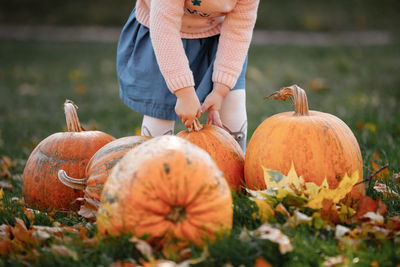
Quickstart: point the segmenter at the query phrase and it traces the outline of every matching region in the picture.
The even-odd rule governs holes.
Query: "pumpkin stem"
[[[77,110],[78,108],[73,101],[67,99],[64,104],[64,110],[66,119],[67,127],[69,132],[79,132],[84,131],[84,129],[80,124],[79,119],[77,114]]]
[[[179,222],[181,222],[185,220],[186,218],[186,212],[185,207],[181,206],[172,206],[170,211],[166,218],[166,220],[172,221],[175,224]]]
[[[194,131],[201,131],[199,130],[203,129],[203,125],[201,124],[197,118],[193,121],[193,122],[191,126],[188,129],[189,132]]]
[[[68,187],[75,189],[81,190],[83,191],[86,187],[87,182],[87,178],[81,179],[72,178],[68,176],[64,170],[59,170],[58,173],[58,178],[60,181],[62,183]]]
[[[291,99],[295,106],[295,111],[294,115],[301,116],[305,116],[309,115],[309,111],[307,97],[305,92],[303,89],[296,85],[292,85],[292,86],[282,88],[278,91],[275,92],[264,98],[265,99],[269,99],[267,98],[273,97],[273,99],[276,99],[284,101],[288,98]]]

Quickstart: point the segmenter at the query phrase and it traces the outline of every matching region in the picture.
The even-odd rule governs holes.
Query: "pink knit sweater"
[[[259,0],[137,0],[136,7],[136,17],[139,22],[150,29],[150,35],[158,64],[169,89],[173,92],[184,87],[194,86],[194,79],[180,38],[200,38],[209,37],[220,33],[220,39],[213,72],[212,80],[227,85],[230,89],[235,85],[242,68],[250,43],[255,22]]]

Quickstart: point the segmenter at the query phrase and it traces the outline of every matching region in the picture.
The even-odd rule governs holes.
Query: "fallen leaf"
[[[337,203],[347,195],[352,189],[354,185],[358,182],[359,178],[358,171],[355,171],[350,177],[346,174],[340,182],[337,188],[333,189],[322,187],[320,191],[316,195],[312,196],[309,202],[304,206],[314,209],[321,209],[323,206],[323,201],[326,199],[332,200],[334,204]]]
[[[338,211],[335,203],[330,199],[323,199],[322,202],[322,209],[320,210],[321,218],[324,219],[324,220],[332,223],[335,224],[339,223],[340,220]]]
[[[399,194],[391,189],[390,187],[385,184],[377,182],[376,182],[373,188],[374,190],[383,194],[386,199],[400,199],[400,194]]]
[[[359,221],[363,216],[364,215],[369,212],[374,212],[376,211],[378,206],[378,202],[367,196],[362,195],[358,204],[358,207],[356,213],[353,217],[353,218],[355,221]]]
[[[267,201],[259,199],[253,198],[249,198],[251,199],[255,202],[258,208],[258,210],[256,214],[259,216],[260,220],[262,223],[267,221],[272,217],[275,215],[273,208]]]
[[[136,249],[142,253],[148,260],[154,260],[153,250],[151,246],[145,241],[141,239],[134,237],[132,237],[129,241],[135,244]]]
[[[384,217],[381,215],[374,212],[368,212],[362,216],[363,221],[364,220],[368,220],[372,223],[374,224],[383,225],[384,223]]]
[[[375,152],[371,160],[371,164],[373,171],[379,170],[378,169],[382,166],[379,166],[382,160],[381,159],[378,152]],[[375,179],[382,180],[388,177],[389,176],[389,172],[388,168],[385,168],[373,177],[374,181]]]
[[[260,227],[253,231],[254,235],[261,239],[265,239],[275,243],[278,244],[279,249],[282,255],[293,250],[293,248],[291,244],[290,239],[285,235],[278,229],[272,227],[266,224],[264,224],[260,226]]]
[[[329,267],[340,266],[345,266],[346,261],[347,263],[347,258],[345,256],[341,255],[334,257],[330,257],[325,260],[323,264],[323,266]]]
[[[24,221],[19,218],[15,218],[15,226],[12,228],[11,229],[12,234],[14,238],[14,241],[16,241],[20,243],[34,243],[34,241],[31,234],[26,227]]]
[[[350,232],[350,228],[340,225],[336,225],[335,233],[335,237],[338,239],[344,236],[345,234]]]

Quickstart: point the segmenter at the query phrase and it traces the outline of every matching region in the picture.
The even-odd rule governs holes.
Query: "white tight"
[[[240,89],[230,91],[224,100],[221,107],[220,114],[221,120],[224,127],[235,139],[240,145],[244,152],[246,148],[247,128],[246,99],[245,90]],[[164,120],[144,115],[141,131],[143,136],[149,136],[172,135],[174,132],[175,121]]]

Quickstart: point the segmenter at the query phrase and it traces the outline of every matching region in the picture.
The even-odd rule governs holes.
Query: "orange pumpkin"
[[[203,245],[208,237],[212,241],[216,235],[232,228],[233,213],[231,192],[228,185],[221,172],[207,152],[185,140],[175,136],[160,136],[145,142],[129,152],[117,163],[104,187],[101,198],[101,205],[97,217],[98,231],[100,235],[108,234],[115,235],[122,233],[130,233],[138,237],[149,235],[148,242],[154,245],[163,246],[175,241],[182,243],[193,242],[198,245]]]
[[[86,197],[100,201],[101,192],[108,177],[116,163],[130,150],[140,144],[152,138],[151,137],[145,136],[129,136],[117,139],[107,144],[98,150],[92,157],[87,165],[85,178],[79,179],[69,177],[64,170],[60,170],[58,177],[63,184],[74,189],[83,190]]]
[[[305,91],[294,84],[272,94],[275,99],[285,100],[291,97],[295,106],[295,111],[276,114],[263,121],[255,131],[249,142],[245,158],[245,177],[246,185],[252,189],[266,189],[263,168],[280,171],[286,176],[293,163],[297,176],[302,176],[306,182],[312,182],[318,185],[326,178],[330,188],[335,189],[346,174],[351,175],[357,171],[361,181],[363,174],[363,162],[358,142],[349,127],[341,120],[333,115],[317,111],[309,111]],[[352,193],[354,197],[365,192],[364,186],[356,186]]]
[[[75,177],[80,178],[85,177],[85,172],[86,166],[90,159],[96,151],[106,144],[115,139],[115,138],[101,131],[85,131],[81,126],[77,115],[76,108],[72,101],[67,100],[64,104],[64,109],[68,128],[68,132],[64,132],[54,133],[40,142],[30,155],[25,166],[23,174],[23,183],[22,190],[25,202],[30,206],[39,209],[76,210],[79,206],[73,203],[76,198],[83,196],[82,192],[74,189],[68,188],[61,183],[57,176],[58,169],[63,169]]]
[[[190,129],[184,130],[178,133],[177,136],[181,137],[200,147],[210,154],[211,158],[215,161],[220,170],[224,173],[224,176],[233,191],[237,191],[241,188],[244,182],[244,154],[240,146],[234,138],[225,130],[210,124],[201,125],[196,119],[194,124]]]

